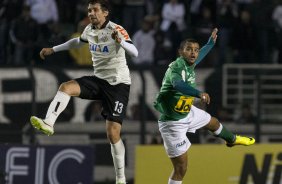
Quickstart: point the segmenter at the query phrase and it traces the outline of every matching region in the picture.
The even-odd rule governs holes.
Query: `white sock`
[[[56,120],[61,113],[67,106],[69,102],[70,98],[70,96],[64,92],[58,91],[56,95],[50,105],[47,112],[46,116],[47,117],[43,120],[47,123],[52,126],[54,125]]]
[[[168,184],[182,184],[182,181],[176,181],[169,178]]]
[[[113,144],[111,144],[111,151],[113,159],[114,166],[116,174],[116,180],[118,180],[120,182],[125,182],[125,171],[124,173],[125,167],[125,148],[122,139],[120,139],[117,143]]]
[[[212,132],[216,135],[219,135],[221,132],[223,128],[222,124],[220,122],[220,126],[216,131]]]

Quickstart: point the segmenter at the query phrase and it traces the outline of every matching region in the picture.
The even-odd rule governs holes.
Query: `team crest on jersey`
[[[108,37],[106,35],[100,38],[102,39],[99,39],[103,42],[104,42],[108,41]]]

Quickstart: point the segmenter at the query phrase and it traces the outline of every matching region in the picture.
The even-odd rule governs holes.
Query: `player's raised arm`
[[[218,29],[216,28],[214,28],[208,41],[207,44],[206,44],[200,49],[198,58],[197,59],[195,63],[196,65],[200,63],[203,59],[209,52],[213,47],[217,39],[217,35]]]
[[[53,47],[54,48],[44,48],[40,51],[40,55],[41,59],[45,60],[45,56],[51,55],[52,54],[56,52],[67,50],[74,48],[78,48],[85,44],[84,42],[80,41],[80,38],[78,37],[76,38],[71,39],[64,43]]]

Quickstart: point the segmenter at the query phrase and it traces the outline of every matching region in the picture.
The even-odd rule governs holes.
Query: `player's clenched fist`
[[[53,48],[44,48],[40,51],[40,55],[41,59],[43,59],[44,61],[45,57],[46,56],[53,54],[54,52]]]
[[[118,32],[115,30],[114,30],[111,36],[112,36],[112,37],[117,43],[121,43],[121,39],[118,35]]]
[[[202,102],[209,104],[210,102],[210,98],[209,94],[205,93],[201,93],[200,97],[201,97]]]

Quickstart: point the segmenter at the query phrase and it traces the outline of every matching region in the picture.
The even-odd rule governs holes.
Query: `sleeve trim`
[[[88,41],[83,39],[80,37],[80,41],[87,43],[88,43]]]

